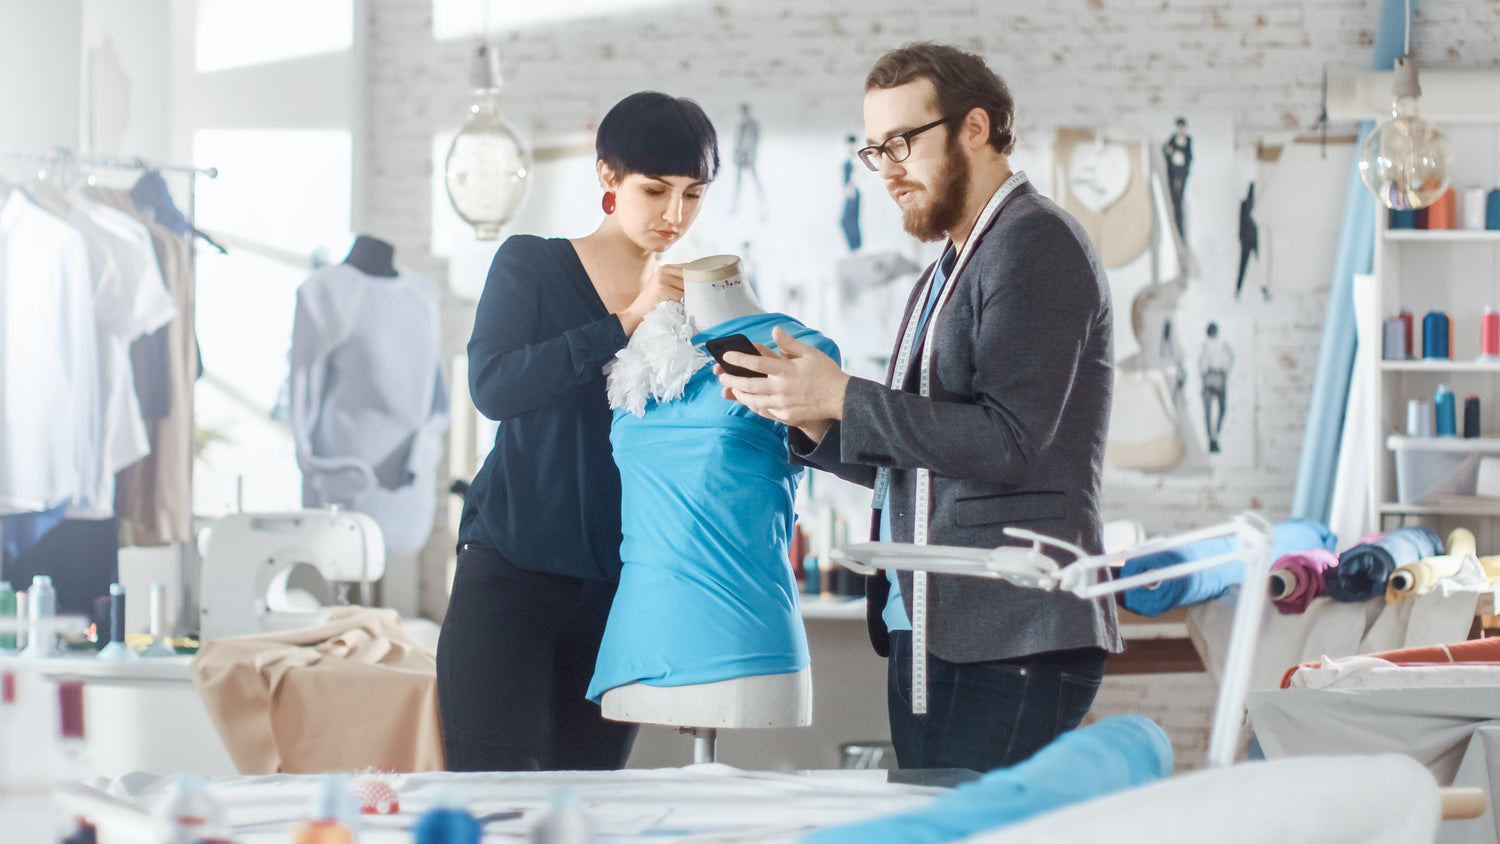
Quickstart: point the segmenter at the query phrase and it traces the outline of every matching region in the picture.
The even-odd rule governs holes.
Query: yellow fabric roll
[[[1441,578],[1456,575],[1467,554],[1448,554],[1424,559],[1398,568],[1387,583],[1386,603],[1395,603],[1406,598],[1422,594],[1432,589]]]
[[[1451,531],[1447,539],[1445,549],[1447,555],[1462,557],[1465,553],[1477,556],[1477,544],[1474,534],[1466,528],[1459,527]]]

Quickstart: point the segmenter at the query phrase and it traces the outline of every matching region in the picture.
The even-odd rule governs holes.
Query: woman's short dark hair
[[[631,94],[611,108],[599,125],[596,138],[597,157],[618,176],[634,173],[652,177],[679,176],[710,183],[717,174],[720,163],[715,129],[701,107],[692,100],[649,91]]]
[[[961,118],[977,107],[987,111],[991,127],[990,145],[1002,154],[1009,154],[1014,146],[1014,101],[1004,81],[986,65],[982,58],[950,46],[926,42],[907,44],[890,51],[879,58],[866,76],[865,91],[895,88],[925,78],[931,82],[936,92],[936,105],[942,117],[953,119]]]

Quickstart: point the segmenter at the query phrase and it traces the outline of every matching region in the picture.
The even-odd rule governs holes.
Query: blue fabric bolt
[[[801,840],[806,844],[928,844],[958,840],[980,832],[1010,825],[1058,808],[1146,784],[1171,774],[1174,756],[1167,735],[1150,719],[1133,715],[1112,716],[1060,736],[1028,760],[1010,768],[997,769],[938,798],[925,808],[890,817],[816,831]]]
[[[786,426],[756,415],[743,405],[723,398],[710,362],[692,376],[682,397],[667,403],[649,403],[643,418],[617,409],[611,431],[614,456],[621,473],[623,566],[587,697],[596,702],[609,689],[636,681],[655,686],[695,685],[740,677],[796,672],[810,664],[796,584],[788,559],[796,485],[803,470],[789,462]],[[833,342],[782,314],[760,314],[726,321],[692,338],[695,344],[737,332],[768,346],[775,325],[838,360],[839,352]]]
[[[1329,518],[1356,346],[1353,300],[1353,275],[1371,272],[1373,264],[1375,199],[1364,185],[1355,161],[1352,165],[1328,307],[1295,485],[1291,516],[1325,522]],[[1374,51],[1374,70],[1392,70],[1396,58],[1403,54],[1403,35],[1407,19],[1402,0],[1384,0]],[[1355,148],[1359,150],[1374,127],[1373,121],[1362,122]],[[1410,0],[1413,13],[1417,5],[1416,0]]]
[[[1245,568],[1241,561],[1217,566],[1185,576],[1161,582],[1156,588],[1142,587],[1126,590],[1123,594],[1125,606],[1134,613],[1156,616],[1178,607],[1213,600],[1244,579]],[[1307,519],[1294,519],[1274,525],[1272,561],[1289,553],[1317,549],[1334,550],[1338,539],[1326,525]],[[1202,541],[1168,551],[1127,560],[1122,567],[1122,576],[1130,576],[1180,563],[1228,553],[1235,549],[1236,541],[1232,536]]]
[[[1357,545],[1341,553],[1338,565],[1326,572],[1325,579],[1329,596],[1335,601],[1353,603],[1368,601],[1384,594],[1387,582],[1396,568],[1444,553],[1441,539],[1430,529],[1423,527],[1401,527],[1374,541]]]

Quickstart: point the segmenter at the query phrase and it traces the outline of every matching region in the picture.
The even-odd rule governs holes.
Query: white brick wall
[[[532,138],[586,131],[621,96],[646,87],[699,98],[781,92],[787,110],[777,118],[816,131],[858,125],[863,75],[878,54],[907,40],[934,39],[981,52],[1007,80],[1018,100],[1020,134],[1060,126],[1108,126],[1138,114],[1204,109],[1231,110],[1237,145],[1250,146],[1265,132],[1309,128],[1317,117],[1323,69],[1369,68],[1381,0],[1233,3],[1223,0],[1078,0],[1045,4],[1019,0],[931,0],[919,5],[893,0],[720,0],[678,3],[514,31],[501,28],[504,3],[492,4],[506,81],[504,104],[508,118]],[[430,249],[431,136],[455,129],[469,102],[466,83],[472,39],[435,43],[427,0],[369,0],[367,227],[395,244],[405,263],[442,280],[447,268]],[[1284,519],[1289,510],[1326,305],[1326,292],[1280,295],[1255,323],[1255,467],[1219,470],[1209,478],[1111,476],[1105,480],[1106,516],[1131,515],[1158,533],[1200,526],[1246,508]],[[1202,674],[1110,678],[1095,712],[1136,711],[1169,725],[1182,763],[1203,759],[1214,687]],[[1412,45],[1424,68],[1500,68],[1500,0],[1447,0],[1419,4]],[[466,336],[467,323],[456,315],[450,329]]]

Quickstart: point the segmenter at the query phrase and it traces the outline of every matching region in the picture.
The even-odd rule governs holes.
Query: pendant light
[[[1410,0],[1407,0],[1405,55],[1396,60],[1392,96],[1392,116],[1370,133],[1360,150],[1358,167],[1364,183],[1380,202],[1389,208],[1403,210],[1419,209],[1430,205],[1446,192],[1451,182],[1453,159],[1451,143],[1440,131],[1419,116],[1420,89],[1416,62],[1410,53]]]
[[[452,141],[445,162],[445,185],[450,202],[459,216],[473,227],[477,240],[496,240],[501,228],[514,217],[526,199],[532,162],[531,153],[519,136],[501,116],[498,102],[501,79],[497,55],[491,45],[481,41],[474,57],[472,75],[474,102],[470,109],[471,116]]]

